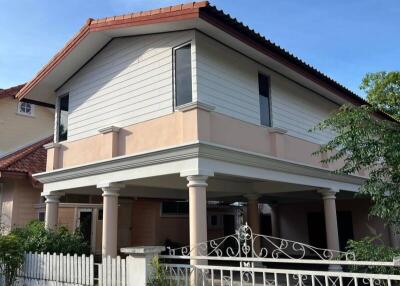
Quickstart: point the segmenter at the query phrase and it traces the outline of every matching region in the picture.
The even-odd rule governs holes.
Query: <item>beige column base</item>
[[[58,195],[45,195],[45,203],[46,207],[45,216],[45,228],[49,230],[52,230],[56,228],[58,223],[58,211],[60,199],[61,195],[57,194]]]
[[[98,184],[97,187],[102,189],[103,203],[103,217],[102,240],[102,256],[104,257],[108,256],[113,257],[117,257],[117,243],[118,221],[118,201],[119,191],[124,185],[117,183],[105,183],[103,184]]]

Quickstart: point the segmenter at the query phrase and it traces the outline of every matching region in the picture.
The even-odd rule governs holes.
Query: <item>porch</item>
[[[260,220],[260,204],[270,205],[268,212],[271,218],[271,235],[279,237],[283,235],[289,238],[305,232],[306,223],[296,224],[297,217],[287,207],[290,203],[299,206],[313,202],[321,206],[319,210],[323,212],[324,231],[327,248],[340,250],[336,200],[351,200],[364,178],[357,176],[345,176],[335,175],[325,168],[316,167],[260,154],[202,142],[197,142],[141,154],[117,157],[109,160],[56,170],[36,175],[39,180],[44,183],[43,195],[46,199],[46,227],[53,228],[58,222],[58,211],[61,197],[67,195],[79,195],[102,196],[102,255],[116,257],[119,247],[142,244],[153,244],[160,243],[155,232],[151,233],[150,229],[156,225],[154,212],[147,216],[142,213],[134,214],[131,203],[131,216],[121,215],[118,210],[122,202],[144,199],[172,200],[187,201],[189,212],[187,220],[189,244],[195,245],[210,238],[207,234],[207,201],[221,202],[225,205],[241,205],[246,206],[245,216],[240,223],[247,221],[256,234],[266,230]],[[154,240],[150,242],[136,240],[143,232],[137,228],[121,222],[129,218],[135,219],[141,215],[140,222],[149,227],[146,231]],[[171,230],[181,233],[184,227],[181,226]],[[126,227],[126,231],[121,231],[122,224]]]

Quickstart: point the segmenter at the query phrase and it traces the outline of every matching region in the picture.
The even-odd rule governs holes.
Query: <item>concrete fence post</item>
[[[150,276],[151,276],[153,270],[151,264],[153,258],[158,255],[165,250],[165,246],[141,246],[137,247],[133,247],[121,248],[121,253],[127,254],[126,263],[127,285],[146,286]]]

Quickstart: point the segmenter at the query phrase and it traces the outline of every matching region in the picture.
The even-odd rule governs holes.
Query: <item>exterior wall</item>
[[[198,139],[196,126],[197,118],[197,114],[195,110],[184,112],[177,112],[158,118],[128,126],[120,129],[118,133],[117,146],[117,154],[118,156],[138,153],[180,144],[187,142],[192,142]],[[103,140],[105,135],[99,134],[87,138],[70,142],[62,142],[60,147],[55,153],[53,148],[48,150],[47,170],[49,170],[77,165],[110,158],[108,156],[109,152],[104,152],[104,149],[110,149],[114,147],[110,144]],[[54,167],[51,163],[55,161],[49,156],[58,156],[58,166]]]
[[[308,227],[312,227],[307,225],[307,213],[312,212],[320,212],[323,216],[323,203],[321,199],[321,202],[307,203],[301,203],[279,204],[279,218],[281,237],[292,240],[307,243],[309,243],[308,232]],[[354,239],[358,240],[368,236],[380,235],[383,242],[389,246],[391,243],[390,234],[389,229],[385,227],[383,221],[377,218],[369,217],[368,214],[370,205],[368,200],[356,199],[349,200],[336,200],[337,211],[351,211],[353,224]]]
[[[17,226],[22,226],[33,219],[37,219],[37,213],[34,207],[35,204],[39,203],[41,189],[33,188],[31,182],[27,179],[18,178],[12,179],[10,178],[2,180],[3,188],[1,199],[1,205],[2,213],[1,217],[3,225],[8,229]]]
[[[315,166],[333,169],[341,165],[340,161],[334,163],[328,166],[319,162],[324,158],[321,156],[312,156],[312,153],[318,150],[320,145],[303,139],[300,139],[289,134],[284,134],[273,128],[268,128],[243,121],[233,117],[227,116],[217,112],[209,112],[202,110],[198,110],[198,136],[199,140],[259,153],[284,159]]]
[[[307,131],[313,127],[339,106],[325,99],[311,91],[276,73],[200,33],[196,33],[197,71],[197,79],[198,87],[197,92],[199,101],[215,106],[217,112],[260,126],[258,82],[258,71],[270,76],[271,88],[272,120],[273,127],[278,127],[287,130],[289,135],[316,143],[325,143],[333,135],[329,132],[319,132],[311,133]]]
[[[148,35],[126,38],[117,38],[113,40],[91,61],[85,66],[68,82],[58,91],[58,96],[69,92],[68,140],[72,141],[98,134],[98,130],[112,125],[123,127],[166,115],[173,111],[172,84],[172,48],[192,40],[194,34],[193,30],[173,33]]]
[[[33,117],[21,115],[17,113],[18,103],[19,101],[11,97],[8,97],[0,99],[0,129],[1,133],[0,148],[0,157],[52,135],[54,122],[54,111],[51,109],[35,105],[34,108],[34,115]]]

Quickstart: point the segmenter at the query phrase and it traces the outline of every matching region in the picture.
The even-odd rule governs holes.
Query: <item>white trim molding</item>
[[[127,155],[83,165],[55,170],[34,175],[34,177],[44,184],[44,193],[55,191],[87,186],[95,186],[101,181],[106,180],[110,183],[114,183],[156,176],[175,174],[183,176],[194,175],[224,175],[242,177],[251,179],[273,181],[305,185],[318,189],[338,189],[357,192],[360,186],[364,182],[365,178],[353,175],[343,175],[335,174],[324,168],[281,159],[275,157],[228,147],[207,142],[195,142],[133,155]]]

